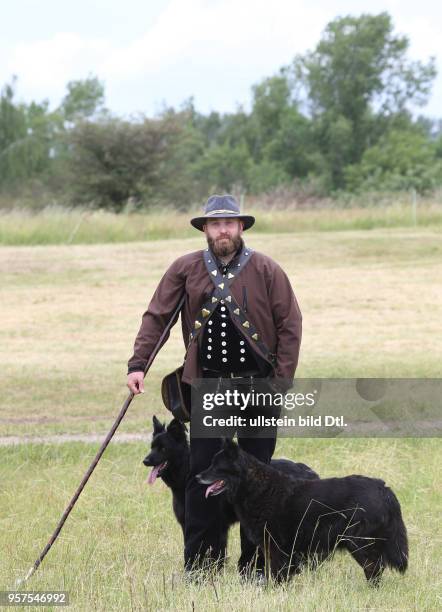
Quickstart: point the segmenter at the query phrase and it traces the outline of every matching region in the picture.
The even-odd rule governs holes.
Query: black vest
[[[200,348],[200,357],[202,368],[225,373],[229,372],[237,373],[255,371],[260,371],[257,357],[231,319],[229,311],[222,300],[213,313],[204,330]],[[226,265],[219,264],[218,268],[224,278],[228,274],[229,266],[233,261]],[[246,311],[246,293],[243,306]]]

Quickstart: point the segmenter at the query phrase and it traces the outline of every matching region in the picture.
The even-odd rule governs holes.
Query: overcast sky
[[[328,21],[339,15],[390,12],[397,32],[408,35],[411,42],[410,57],[421,60],[435,55],[439,72],[430,101],[422,112],[433,117],[442,117],[442,5],[430,0],[369,0],[170,0],[2,0],[0,27],[0,82],[2,86],[15,73],[18,77],[18,97],[26,101],[49,99],[52,107],[57,106],[64,94],[66,82],[93,74],[104,80],[107,107],[121,116],[141,112],[151,115],[160,110],[164,103],[178,107],[187,98],[194,96],[196,108],[201,111],[234,111],[240,104],[249,108],[251,86],[291,62],[294,56],[314,47]]]

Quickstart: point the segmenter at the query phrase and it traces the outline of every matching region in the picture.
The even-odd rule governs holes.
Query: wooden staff
[[[34,573],[40,565],[59,535],[63,527],[65,522],[99,461],[109,443],[124,417],[133,398],[134,394],[130,392],[123,405],[117,418],[84,476],[80,484],[64,512],[55,530],[42,552],[24,578],[16,581],[15,586],[18,587],[29,579]],[[171,318],[151,354],[147,362],[144,372],[145,377],[167,334],[174,323],[184,303],[185,298],[185,294],[183,294]]]

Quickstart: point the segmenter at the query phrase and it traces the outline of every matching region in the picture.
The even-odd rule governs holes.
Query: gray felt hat
[[[250,215],[242,215],[240,212],[240,208],[238,203],[232,195],[212,195],[207,201],[204,208],[204,215],[196,217],[191,219],[192,226],[201,231],[203,231],[203,225],[206,223],[207,219],[218,218],[237,218],[243,221],[245,230],[249,229],[255,222],[255,218]]]

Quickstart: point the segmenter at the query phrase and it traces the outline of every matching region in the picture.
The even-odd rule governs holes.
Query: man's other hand
[[[144,372],[140,371],[136,371],[128,374],[127,381],[127,385],[131,392],[135,395],[142,393],[144,393]]]

